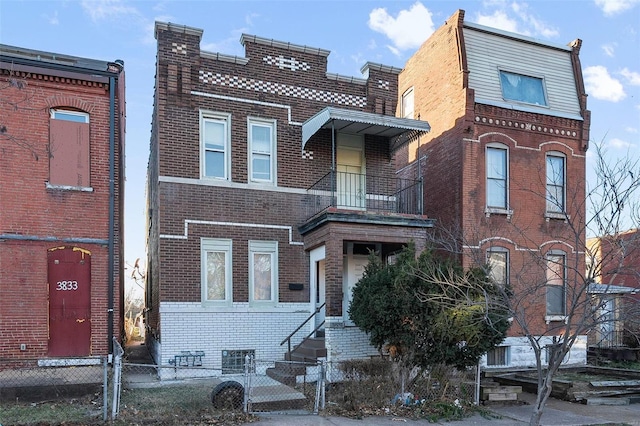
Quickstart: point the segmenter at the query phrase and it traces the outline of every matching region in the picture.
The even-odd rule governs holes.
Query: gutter
[[[109,92],[110,101],[109,124],[110,131],[109,134],[109,198],[108,251],[108,317],[107,321],[108,331],[108,346],[109,358],[111,359],[113,355],[113,338],[114,328],[113,324],[114,314],[114,268],[113,264],[114,260],[114,254],[115,190],[115,95],[115,79],[113,76],[109,78]]]

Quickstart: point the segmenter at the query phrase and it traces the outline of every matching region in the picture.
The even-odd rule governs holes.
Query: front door
[[[325,259],[316,262],[316,294],[315,296],[316,300],[315,304],[316,310],[320,309],[319,310],[315,317],[315,327],[320,326],[325,320],[325,314],[326,310],[324,307],[320,308],[325,302]],[[322,325],[319,330],[324,330],[324,325]]]
[[[342,208],[359,209],[364,209],[366,206],[366,190],[364,156],[364,142],[361,136],[345,134],[338,134],[336,159],[337,177],[337,205]]]
[[[49,336],[48,355],[57,357],[74,356],[90,356],[91,334],[90,308],[91,296],[91,255],[89,251],[76,247],[58,247],[49,250],[48,255],[49,314]]]

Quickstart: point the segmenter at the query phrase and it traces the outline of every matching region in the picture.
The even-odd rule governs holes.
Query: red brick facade
[[[465,42],[464,11],[458,11],[423,44],[407,63],[399,78],[399,94],[413,87],[415,99],[415,116],[430,123],[432,131],[411,144],[399,157],[399,166],[423,158],[425,183],[425,213],[435,219],[446,235],[458,237],[457,247],[465,266],[486,262],[486,251],[492,247],[503,247],[510,254],[509,281],[526,303],[528,326],[534,334],[542,334],[559,323],[545,321],[545,295],[540,283],[545,281],[544,256],[552,250],[560,250],[567,254],[569,274],[583,270],[584,261],[585,187],[585,160],[589,131],[589,112],[586,108],[584,90],[578,57],[579,44],[565,54],[573,68],[580,117],[566,118],[552,111],[532,112],[521,106],[509,107],[476,101],[477,91],[471,87],[468,60],[479,53],[472,51]],[[487,209],[486,149],[489,143],[497,143],[508,152],[508,208],[500,212],[492,212]],[[548,216],[546,206],[546,156],[550,151],[565,158],[566,213],[571,220],[567,221],[562,215]],[[510,329],[511,335],[518,336],[521,331],[515,326]],[[490,52],[480,53],[488,61],[492,61]],[[524,41],[519,49],[527,49],[530,44]],[[512,41],[504,37],[504,49]],[[492,63],[490,68],[497,74],[496,64]],[[538,290],[530,293],[534,284]]]
[[[89,60],[81,67],[74,64],[80,59],[0,45],[2,90],[0,106],[1,125],[6,127],[6,133],[2,135],[2,153],[0,163],[0,358],[25,359],[44,358],[48,356],[52,330],[50,314],[47,255],[64,246],[91,256],[90,301],[90,317],[77,320],[90,323],[89,351],[81,356],[96,356],[110,353],[110,335],[120,338],[123,287],[122,264],[124,153],[124,75],[121,64]],[[50,178],[53,158],[64,162],[50,142],[52,111],[60,111],[88,117],[88,170],[82,186],[53,184]],[[110,205],[110,138],[113,142],[113,206]],[[70,158],[69,168],[76,167],[76,159]],[[47,58],[63,58],[66,65]],[[63,316],[82,315],[67,310]],[[114,232],[110,237],[110,214]],[[114,252],[108,255],[111,244]],[[112,319],[108,311],[113,307]]]

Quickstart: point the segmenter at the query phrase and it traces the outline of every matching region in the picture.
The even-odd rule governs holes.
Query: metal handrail
[[[302,323],[291,333],[280,343],[281,346],[286,342],[288,341],[288,351],[290,354],[291,350],[291,338],[306,324],[317,314],[319,313],[322,308],[326,305],[326,302],[319,307]],[[307,338],[312,334],[323,324],[324,324],[324,320],[323,323],[318,326],[314,331],[307,336]]]

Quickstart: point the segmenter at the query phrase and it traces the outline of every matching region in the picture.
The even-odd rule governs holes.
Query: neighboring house
[[[370,249],[387,259],[412,240],[422,249],[432,221],[422,214],[422,182],[397,177],[393,154],[411,139],[430,130],[427,122],[395,117],[398,69],[368,62],[363,68],[364,79],[327,73],[327,50],[243,34],[244,58],[200,50],[202,30],[158,21],[155,28],[158,47],[154,107],[148,179],[149,231],[146,323],[148,344],[157,363],[166,365],[183,352],[198,353],[203,365],[231,372],[242,366],[245,354],[254,354],[257,359],[281,359],[290,346],[287,337],[302,325],[302,330],[291,338],[292,349],[308,334],[315,338],[312,357],[325,356],[331,361],[377,354],[365,335],[349,319],[347,311],[353,287],[362,274]]]
[[[553,44],[467,22],[459,9],[409,59],[399,77],[400,113],[403,117],[428,119],[432,129],[398,151],[396,166],[419,164],[424,177],[425,212],[450,239],[445,243],[456,243],[464,266],[488,263],[495,281],[511,285],[519,302],[516,308],[527,324],[514,321],[503,344],[488,354],[483,361],[488,366],[535,366],[534,354],[522,328],[550,343],[563,331],[576,270],[572,265],[584,265],[584,247],[574,241],[584,241],[585,159],[589,138],[590,113],[586,108],[586,97],[579,58],[580,39],[566,46]],[[581,335],[565,360],[571,363],[586,363],[586,336]]]
[[[2,82],[0,90],[0,248],[0,359],[56,366],[63,357],[66,364],[99,362],[99,357],[111,354],[112,338],[121,336],[123,282],[122,264],[125,104],[124,70],[122,61],[108,62],[4,45],[0,45],[0,71]]]
[[[589,346],[602,348],[623,347],[631,346],[636,347],[640,346],[640,326],[638,317],[640,302],[637,295],[640,290],[640,233],[638,229],[633,229],[613,235],[587,239],[587,267],[586,274],[593,279],[594,283],[590,286],[590,294],[594,301],[594,306],[598,307],[596,314],[601,321],[589,336]]]

